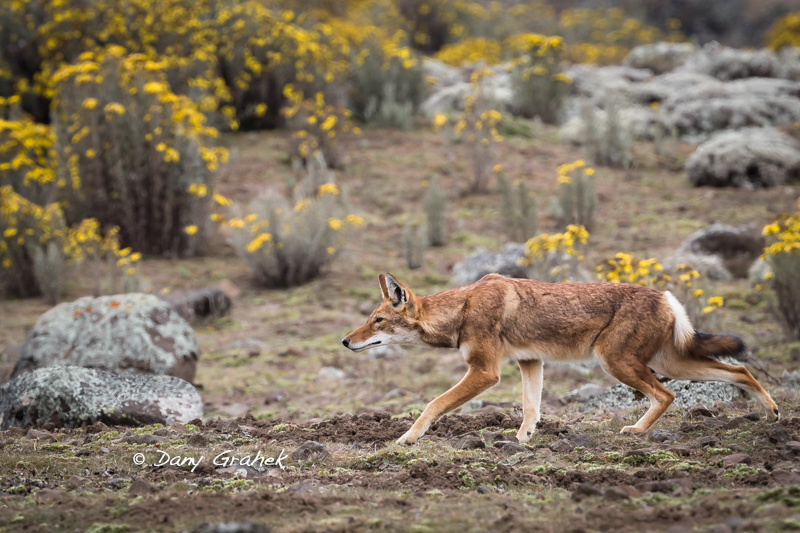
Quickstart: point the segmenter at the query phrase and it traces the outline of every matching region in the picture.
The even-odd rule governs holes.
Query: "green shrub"
[[[248,208],[247,214],[243,216],[241,207],[234,206],[234,211],[239,211],[239,215],[225,222],[225,226],[230,233],[231,241],[238,254],[249,266],[257,283],[265,287],[288,287],[303,284],[315,278],[335,259],[346,242],[347,231],[364,223],[357,215],[350,214],[341,218],[344,210],[336,184],[326,183],[320,187],[315,196],[302,198],[295,202],[290,202],[283,196],[273,192],[267,193],[253,201]]]
[[[406,48],[382,47],[375,37],[366,41],[365,46],[354,60],[352,82],[350,93],[350,108],[356,118],[376,126],[408,130],[413,126],[413,118],[425,96],[425,81],[421,62]]]
[[[559,37],[550,37],[534,34],[524,34],[516,38],[524,43],[516,46],[527,51],[516,61],[516,65],[512,73],[513,106],[516,113],[527,118],[538,117],[546,123],[555,123],[558,119],[571,82],[570,78],[561,71],[561,55],[564,47],[563,40]]]
[[[536,235],[537,227],[537,212],[535,200],[530,193],[524,181],[520,180],[515,187],[502,173],[497,177],[501,196],[501,213],[504,227],[509,239],[514,242],[524,242]]]
[[[800,200],[798,200],[798,212],[784,216],[764,228],[764,234],[770,239],[770,243],[765,250],[764,255],[772,271],[766,278],[772,289],[774,296],[773,310],[786,331],[792,338],[800,340]]]
[[[444,246],[447,240],[446,229],[446,216],[447,196],[438,177],[434,177],[429,182],[424,195],[424,207],[426,216],[427,236],[427,241],[431,246],[436,247]]]
[[[424,256],[427,243],[424,226],[420,225],[413,228],[411,224],[406,224],[404,228],[403,237],[403,246],[404,254],[408,268],[412,270],[421,268],[424,264]]]

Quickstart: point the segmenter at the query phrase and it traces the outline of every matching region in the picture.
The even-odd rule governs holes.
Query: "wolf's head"
[[[353,351],[360,351],[373,347],[389,344],[418,344],[420,340],[421,327],[418,320],[419,312],[419,300],[406,285],[399,281],[392,274],[380,274],[379,279],[383,300],[364,325],[346,336],[342,341],[343,345]]]

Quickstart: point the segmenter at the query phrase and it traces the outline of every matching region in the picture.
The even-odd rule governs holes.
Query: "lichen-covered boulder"
[[[134,293],[94,298],[86,297],[54,307],[40,317],[24,345],[11,377],[33,369],[52,366],[80,366],[119,372],[131,371],[175,376],[190,382],[194,379],[198,354],[198,349],[193,330],[170,304],[152,295]]]
[[[674,404],[679,407],[686,408],[696,405],[712,405],[717,401],[728,402],[744,398],[743,392],[736,386],[721,382],[699,382],[683,380],[666,380],[663,385],[677,395]],[[615,386],[581,406],[580,410],[590,411],[602,407],[612,409],[626,409],[650,404],[648,399],[644,395],[625,385],[620,384]]]
[[[688,159],[685,167],[688,177],[695,186],[763,188],[786,184],[791,181],[800,179],[800,145],[789,136],[773,128],[745,128],[740,130],[720,132],[698,146],[696,150]]]
[[[765,245],[765,240],[758,229],[746,226],[737,227],[721,224],[714,224],[709,227],[695,232],[686,239],[675,253],[664,261],[664,266],[671,270],[680,264],[690,265],[697,270],[704,273],[711,279],[726,280],[732,277],[746,278],[750,268],[761,254]]]
[[[72,366],[45,367],[24,373],[0,386],[0,429],[6,430],[10,427],[40,427],[51,422],[57,427],[77,427],[100,422],[110,425],[144,425],[158,423],[169,425],[175,422],[186,422],[203,416],[203,405],[200,395],[192,384],[173,376],[159,376],[131,373],[119,374],[102,370]]]

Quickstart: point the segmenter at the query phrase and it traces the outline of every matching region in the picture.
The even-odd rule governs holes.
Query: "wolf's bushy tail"
[[[748,354],[747,347],[739,337],[731,335],[710,334],[696,331],[690,321],[684,307],[668,290],[665,297],[673,313],[675,320],[673,335],[676,348],[681,352],[691,357],[700,359],[724,356],[732,357],[736,359],[744,359]]]

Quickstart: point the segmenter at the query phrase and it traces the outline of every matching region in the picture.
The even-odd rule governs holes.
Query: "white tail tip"
[[[675,319],[674,330],[674,343],[678,348],[682,348],[694,337],[694,329],[683,305],[669,291],[665,291],[664,295],[673,313]]]

